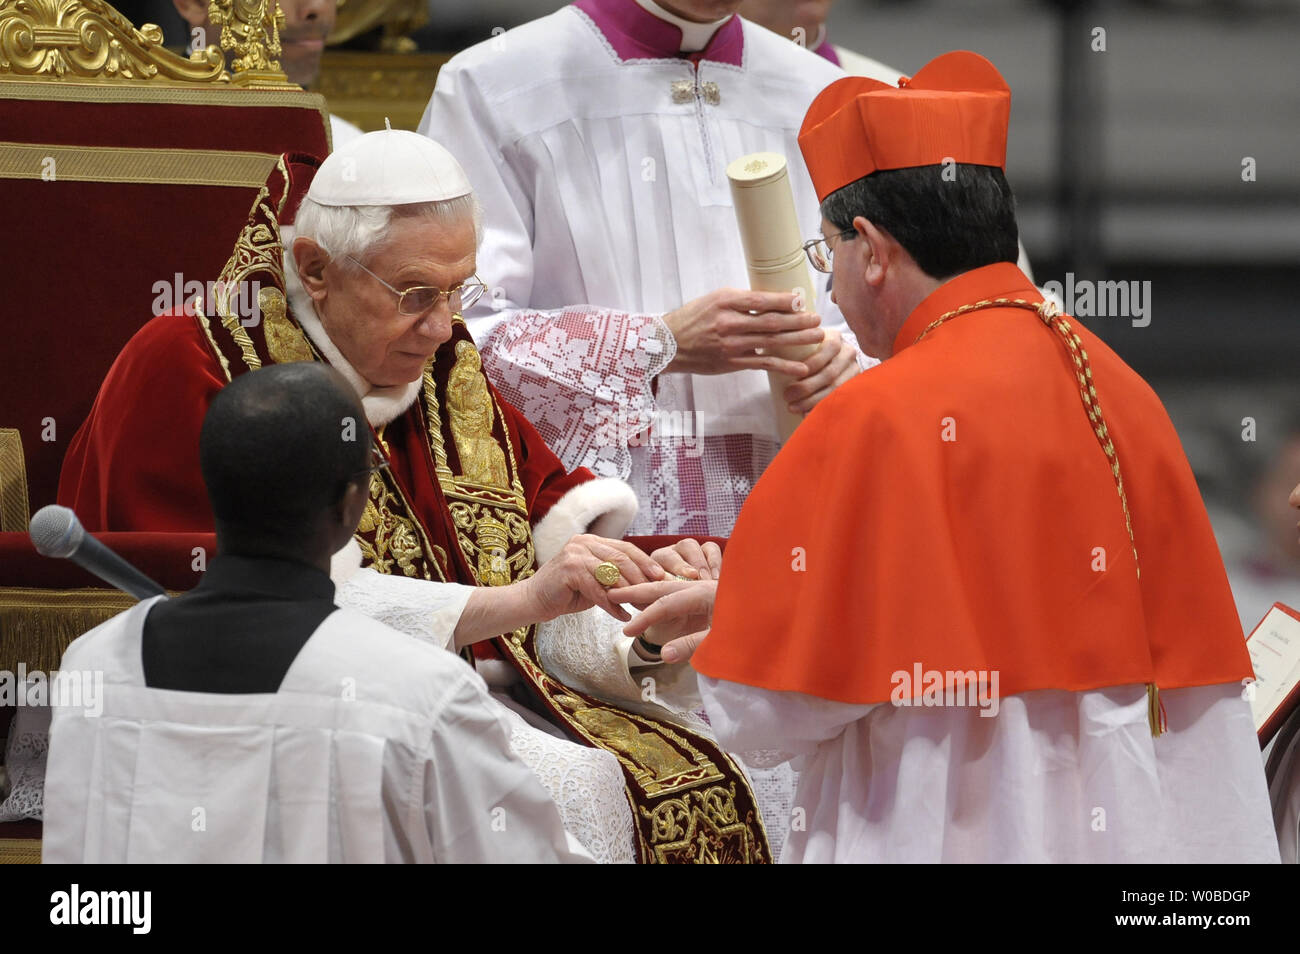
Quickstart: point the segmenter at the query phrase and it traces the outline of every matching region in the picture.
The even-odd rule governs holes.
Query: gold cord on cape
[[[978,301],[947,312],[928,324],[912,343],[918,343],[933,330],[951,319],[974,311],[1000,307],[1015,307],[1033,311],[1044,324],[1055,331],[1064,344],[1073,362],[1081,400],[1098,442],[1109,463],[1116,485],[1135,562],[1135,570],[1140,580],[1140,569],[1130,510],[1117,453],[1102,411],[1087,353],[1079,336],[1074,331],[1067,317],[1061,313],[1055,304],[1049,301],[1035,302],[1023,299],[994,298]],[[1147,685],[1148,718],[1153,738],[1161,735],[1165,729],[1164,712],[1159,700],[1158,688],[1154,682]]]

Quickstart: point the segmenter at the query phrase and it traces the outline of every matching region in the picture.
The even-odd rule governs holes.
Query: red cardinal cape
[[[1088,359],[1122,474],[1134,533],[1131,542],[1114,475],[1081,401],[1073,360],[1056,332],[1025,307],[997,307],[960,314],[916,340],[941,314],[993,297],[1043,301],[1016,266],[998,263],[965,273],[941,285],[914,310],[898,333],[892,357],[843,386],[809,415],[758,482],[742,511],[726,551],[711,632],[694,657],[695,669],[710,677],[863,705],[890,701],[893,674],[915,667],[956,672],[997,670],[1003,696],[1046,688],[1078,691],[1143,682],[1167,689],[1245,680],[1252,672],[1224,569],[1202,501],[1173,426],[1152,389],[1099,339],[1071,319]]]

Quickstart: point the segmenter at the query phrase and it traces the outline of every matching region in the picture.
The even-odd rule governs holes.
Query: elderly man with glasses
[[[209,308],[191,316],[164,315],[147,324],[122,350],[66,457],[59,496],[91,530],[212,530],[213,514],[198,473],[198,428],[205,410],[229,379],[270,364],[321,359],[341,374],[360,400],[365,419],[340,419],[339,439],[361,441],[370,432],[378,454],[369,467],[365,505],[353,538],[333,558],[336,601],[427,642],[468,657],[493,689],[518,755],[534,769],[558,803],[567,829],[600,861],[673,860],[699,855],[690,845],[664,846],[652,807],[670,795],[703,807],[706,781],[729,816],[740,819],[716,850],[739,861],[768,859],[760,813],[741,768],[713,744],[706,725],[692,712],[694,676],[687,666],[661,666],[653,638],[637,643],[620,631],[628,615],[605,595],[611,585],[664,579],[666,570],[623,537],[637,510],[637,498],[624,482],[565,468],[522,415],[490,386],[460,312],[484,293],[476,261],[481,229],[478,203],[461,166],[443,146],[415,133],[383,129],[343,145],[319,166],[289,225],[292,200],[280,214],[281,248],[270,244],[260,272],[250,272],[265,225],[250,224],[231,261],[245,283],[259,275],[261,321],[244,322]]]

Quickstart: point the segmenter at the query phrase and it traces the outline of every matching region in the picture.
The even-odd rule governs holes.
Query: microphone
[[[111,585],[141,600],[165,594],[164,588],[152,580],[88,533],[72,510],[58,505],[49,505],[38,511],[30,521],[29,536],[37,551],[45,556],[53,558],[67,558]]]

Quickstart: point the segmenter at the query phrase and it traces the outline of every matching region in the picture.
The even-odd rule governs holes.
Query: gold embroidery
[[[276,363],[290,363],[314,360],[314,355],[306,337],[299,327],[287,317],[285,296],[276,288],[262,288],[259,292],[258,299],[268,351]]]
[[[572,716],[574,722],[593,743],[600,741],[625,765],[648,795],[670,794],[697,786],[702,782],[723,781],[723,776],[709,758],[666,724],[656,724],[637,714],[604,705],[596,707],[573,694],[570,690],[543,673],[543,679],[553,690],[553,700]]]
[[[448,418],[463,473],[454,475],[450,468],[441,425],[441,413],[431,364],[425,368],[424,383],[426,425],[433,451],[435,471],[448,506],[459,545],[479,584],[499,587],[531,576],[535,570],[535,558],[525,498],[509,438],[499,443],[493,432],[494,419],[505,420],[487,385],[478,352],[471,341],[462,339],[455,344],[457,359],[447,379]],[[521,643],[528,631],[526,627],[512,635]]]
[[[742,821],[736,809],[736,787],[733,783],[727,787],[721,786],[690,790],[681,797],[663,801],[651,809],[639,808],[640,814],[650,822],[652,850],[658,863],[733,864],[764,860],[762,848],[754,843],[749,826],[753,819],[748,817]]]
[[[604,740],[634,763],[639,781],[645,785],[679,776],[693,771],[695,767],[678,753],[661,738],[643,732],[627,719],[610,709],[596,709],[583,705],[572,707],[574,718],[593,736]],[[560,698],[562,703],[573,696]]]
[[[375,472],[371,477],[368,500],[355,536],[364,556],[378,573],[393,574],[393,563],[405,576],[432,579],[427,568],[419,565],[426,553],[427,540],[417,523],[403,514],[409,514],[410,510],[396,486],[389,486],[382,472]],[[440,577],[443,573],[442,565],[434,557],[433,561],[437,566]],[[439,548],[429,546],[427,553],[434,554]]]
[[[493,436],[493,404],[481,366],[481,359],[477,350],[471,342],[463,340],[456,343],[457,360],[448,378],[447,399],[450,425],[459,457],[462,477],[470,483],[505,490],[509,485],[504,454]]]
[[[284,284],[282,256],[283,250],[277,216],[269,205],[269,190],[265,185],[260,188],[250,213],[249,221],[241,231],[230,257],[221,271],[216,284],[216,311],[223,327],[229,332],[239,348],[243,361],[249,370],[259,369],[263,365],[243,322],[255,322],[260,316],[237,314],[235,301],[248,301],[248,291],[244,286],[251,276],[260,273],[268,274],[272,281],[268,289],[257,288],[258,309],[265,300],[271,307],[283,310],[283,297],[279,290]],[[288,177],[282,158],[277,160],[282,176]]]
[[[199,317],[199,323],[205,333],[213,351],[217,357],[227,382],[232,381],[232,374],[228,360],[217,342],[212,325],[207,316],[202,311],[202,298],[196,298],[194,305],[194,311]]]
[[[528,543],[531,537],[527,520],[515,510],[464,499],[448,499],[448,506],[462,551],[475,570],[481,585],[500,586],[532,576],[534,570],[534,561]]]
[[[639,855],[642,862],[768,862],[766,834],[748,789],[738,795],[737,783],[744,785],[742,771],[708,740],[663,723],[584,696],[550,677],[536,660],[535,627],[530,624],[505,635],[498,643],[530,686],[571,732],[588,744],[613,754],[624,770],[629,799],[633,806]],[[500,437],[493,432],[493,420],[506,421],[500,405],[493,398],[472,343],[462,337],[455,347],[456,361],[447,382],[448,423],[463,473],[454,474],[449,462],[432,362],[424,376],[426,427],[439,483],[452,518],[457,542],[478,584],[503,585],[529,577],[537,570],[527,504],[510,435]],[[479,440],[489,440],[500,457],[486,465]]]

